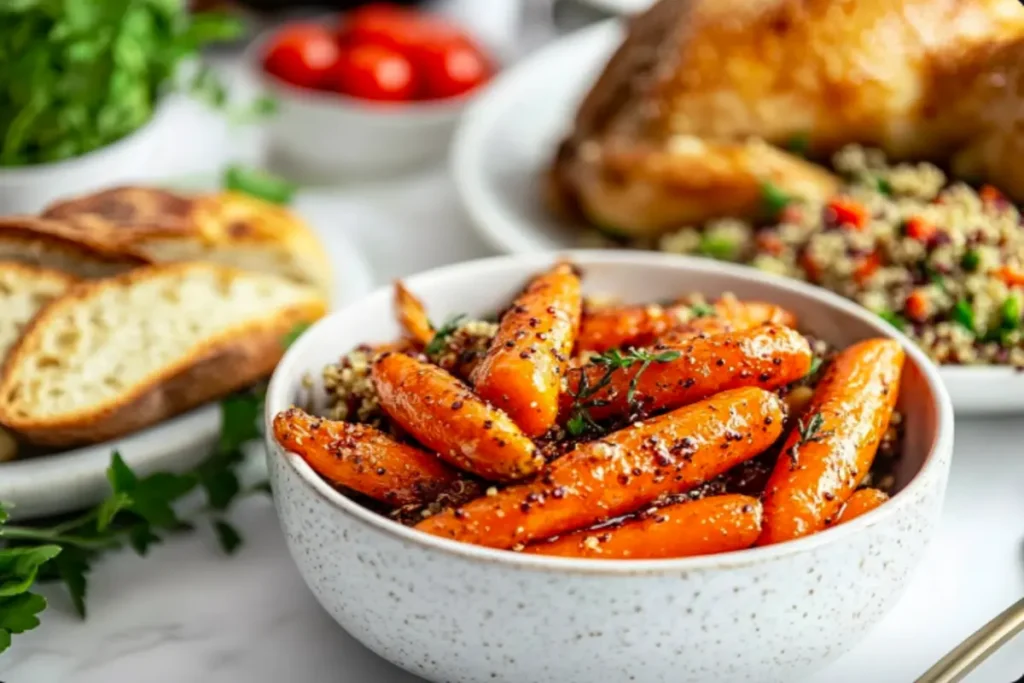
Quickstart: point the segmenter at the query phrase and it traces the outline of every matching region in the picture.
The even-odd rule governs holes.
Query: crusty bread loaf
[[[0,261],[0,367],[9,351],[33,316],[45,305],[64,292],[75,282],[74,278],[61,272],[7,261]],[[17,454],[17,444],[11,435],[0,427],[0,462],[14,459]]]
[[[223,192],[190,196],[155,188],[139,187],[120,187],[59,202],[48,208],[42,216],[79,228],[85,236],[113,251],[140,255],[153,262],[207,261],[259,272],[273,273],[314,285],[327,295],[331,288],[331,272],[326,253],[313,231],[294,214],[287,209],[241,193]]]
[[[17,262],[65,272],[83,278],[100,278],[118,274],[147,263],[147,259],[135,254],[115,253],[75,234],[60,222],[24,216],[0,217],[0,260]]]
[[[0,423],[34,444],[63,447],[103,441],[122,436],[244,387],[270,374],[284,351],[283,339],[296,325],[314,321],[326,312],[324,297],[314,288],[274,275],[247,272],[213,264],[189,263],[143,267],[111,279],[81,283],[39,312],[11,352],[0,376]]]

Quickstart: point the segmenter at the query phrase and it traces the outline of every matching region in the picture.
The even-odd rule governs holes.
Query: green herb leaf
[[[219,543],[224,552],[229,555],[233,554],[239,548],[242,543],[241,537],[237,530],[230,524],[222,520],[215,520],[213,525]]]
[[[11,597],[28,591],[35,581],[40,567],[60,553],[62,549],[54,544],[32,547],[15,547],[0,551],[0,598]]]
[[[224,171],[223,185],[226,189],[244,193],[271,203],[285,205],[290,203],[298,189],[294,183],[263,170],[247,168],[237,165],[231,165]]]
[[[286,335],[282,341],[284,348],[288,348],[292,345],[309,329],[310,325],[309,323],[299,323]]]
[[[732,240],[718,235],[714,235],[706,233],[701,238],[698,248],[698,253],[719,260],[734,260],[737,256],[738,247]]]
[[[961,300],[955,304],[951,314],[953,320],[972,333],[976,332],[974,311],[967,301]]]
[[[900,331],[905,331],[908,325],[908,321],[898,314],[891,311],[881,311],[877,313],[881,318]]]
[[[789,139],[785,145],[786,150],[798,156],[805,157],[810,149],[810,136],[808,132],[803,132],[794,135]]]
[[[823,363],[823,359],[818,356],[813,356],[811,364],[807,376],[813,376],[817,374],[821,367]]]
[[[968,250],[963,256],[961,260],[961,267],[968,272],[976,272],[980,264],[981,257],[978,251],[974,250]]]
[[[1020,300],[1015,296],[1009,296],[1003,301],[1000,311],[1002,328],[1006,330],[1014,330],[1020,327],[1022,313]]]
[[[446,321],[441,327],[436,329],[434,336],[426,346],[424,350],[425,354],[429,356],[435,356],[443,351],[447,343],[448,338],[457,331],[467,316],[464,314],[457,314]]]
[[[577,414],[572,415],[566,424],[566,428],[569,434],[574,437],[580,436],[586,432],[587,424],[585,419],[582,414],[577,413]]]
[[[765,208],[765,213],[771,218],[777,217],[794,199],[776,185],[769,181],[764,181],[761,186],[762,201]]]
[[[704,303],[698,303],[691,306],[690,311],[692,315],[695,319],[714,316],[716,313],[716,309],[711,305]]]
[[[880,194],[887,196],[892,196],[893,192],[893,188],[889,180],[880,176],[875,176],[875,187]]]

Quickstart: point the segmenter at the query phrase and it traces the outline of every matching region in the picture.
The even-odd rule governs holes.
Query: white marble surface
[[[90,587],[88,621],[77,620],[60,590],[47,590],[52,602],[40,629],[16,638],[14,647],[0,659],[0,681],[7,683],[181,683],[185,682],[412,683],[417,679],[383,662],[354,642],[315,603],[289,558],[271,503],[263,498],[245,501],[233,515],[247,542],[234,558],[223,557],[209,533],[201,532],[175,538],[143,560],[128,553],[111,556],[96,566]],[[1024,594],[1024,422],[1017,420],[959,422],[955,459],[940,537],[905,597],[861,646],[806,683],[908,683],[966,635]],[[298,209],[330,215],[334,225],[360,243],[381,281],[436,265],[486,255],[489,251],[464,222],[442,166],[412,176],[378,183],[358,183],[302,194]],[[189,105],[178,105],[179,135],[159,172],[168,175],[215,169],[226,159],[258,157],[258,136],[230,132]],[[971,683],[1012,683],[1024,673],[1023,637],[1007,646],[967,680]]]

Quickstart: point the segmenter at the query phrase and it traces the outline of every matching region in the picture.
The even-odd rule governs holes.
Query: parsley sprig
[[[640,366],[630,381],[627,393],[627,402],[633,407],[640,378],[652,363],[665,363],[678,359],[682,354],[678,351],[670,350],[653,353],[648,350],[631,348],[624,351],[614,349],[592,358],[590,363],[605,367],[605,372],[596,383],[590,384],[587,372],[581,372],[580,383],[575,393],[571,394],[573,398],[572,411],[565,427],[571,436],[580,436],[589,431],[600,433],[603,428],[591,417],[590,409],[607,405],[607,400],[595,397],[610,384],[615,373],[626,370],[637,364]]]

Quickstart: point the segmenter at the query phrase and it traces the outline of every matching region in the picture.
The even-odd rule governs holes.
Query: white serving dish
[[[475,91],[459,97],[429,102],[397,103],[377,103],[334,93],[296,87],[264,72],[262,66],[263,50],[272,32],[254,41],[246,53],[245,61],[260,85],[275,97],[278,103],[277,112],[267,123],[268,152],[275,168],[291,177],[308,182],[329,182],[354,177],[372,177],[407,172],[444,159],[448,152],[452,136],[467,102],[476,95]]]
[[[491,245],[507,253],[534,253],[578,247],[579,231],[556,220],[543,204],[541,181],[562,136],[567,132],[579,102],[623,38],[622,25],[614,19],[571,35],[548,46],[497,77],[496,81],[468,109],[453,142],[452,171],[458,195],[474,227]],[[946,366],[940,369],[958,414],[965,415],[1024,413],[1024,374],[1008,367],[968,367]]]
[[[166,141],[171,116],[166,101],[158,105],[151,119],[139,129],[111,144],[78,157],[57,162],[20,167],[0,167],[0,214],[35,214],[57,199],[151,178],[160,168],[162,146]]]
[[[853,647],[898,599],[936,530],[954,443],[952,406],[934,365],[917,348],[908,348],[900,406],[906,418],[906,451],[897,473],[899,491],[888,504],[848,524],[787,544],[703,558],[623,562],[522,556],[458,543],[416,532],[367,510],[328,486],[299,458],[268,438],[268,462],[276,505],[293,558],[317,599],[342,627],[377,654],[427,680],[442,683],[592,683],[596,681],[792,683]],[[841,346],[879,334],[903,337],[857,305],[808,285],[704,260],[644,252],[578,251],[567,255],[584,269],[587,291],[620,294],[633,301],[658,300],[694,290],[774,301],[796,312],[809,332]],[[292,347],[272,378],[266,401],[267,425],[276,413],[308,398],[305,376],[319,377],[322,367],[361,342],[390,340],[400,333],[392,314],[392,291],[385,287],[319,322]],[[483,314],[503,307],[531,275],[549,266],[557,255],[532,254],[476,261],[431,271],[405,280],[437,319],[456,312]],[[311,398],[323,401],[322,387]]]
[[[109,489],[105,474],[113,451],[117,450],[129,465],[142,474],[158,471],[184,471],[208,456],[220,433],[220,413],[218,404],[210,404],[142,431],[114,441],[46,456],[0,464],[0,499],[14,519],[28,519],[80,509],[101,500]],[[301,195],[293,208],[315,229],[328,252],[334,271],[335,282],[331,300],[333,307],[342,306],[365,295],[373,286],[372,271],[357,248],[339,232],[331,215],[304,210]]]

